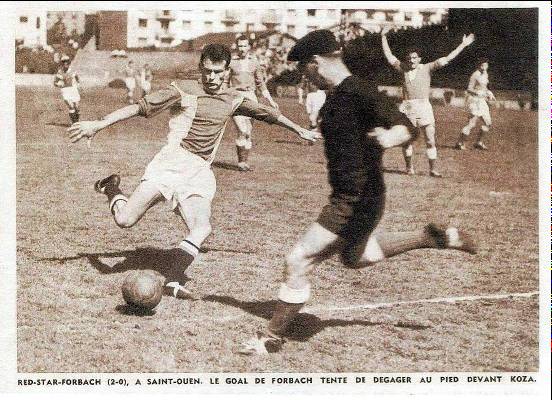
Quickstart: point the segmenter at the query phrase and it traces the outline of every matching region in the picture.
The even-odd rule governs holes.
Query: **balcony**
[[[175,20],[176,17],[174,12],[170,10],[165,10],[157,12],[156,19],[160,21],[171,21]]]
[[[281,19],[276,10],[270,10],[262,14],[261,18],[261,22],[267,29],[268,30],[272,30],[276,28],[281,22]]]
[[[222,15],[221,22],[226,25],[234,25],[239,23],[239,16],[237,12],[232,10],[225,10],[224,14]]]

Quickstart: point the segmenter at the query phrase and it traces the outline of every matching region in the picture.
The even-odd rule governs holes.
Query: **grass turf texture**
[[[467,117],[463,109],[435,106],[440,169],[446,177],[440,181],[429,177],[423,139],[415,145],[416,177],[404,176],[401,149],[391,149],[385,156],[387,197],[386,213],[379,229],[402,231],[422,228],[427,221],[451,222],[479,237],[480,253],[477,257],[450,251],[417,250],[362,270],[345,270],[335,258],[323,263],[313,272],[313,296],[308,306],[322,311],[301,314],[292,327],[292,336],[281,353],[265,358],[248,358],[234,353],[240,343],[250,337],[271,315],[286,251],[317,216],[329,193],[322,145],[309,146],[277,127],[254,122],[253,172],[236,172],[235,129],[230,123],[214,167],[218,188],[212,215],[214,231],[192,269],[194,280],[187,284],[205,298],[194,302],[164,297],[154,313],[132,314],[124,305],[120,288],[128,269],[164,269],[166,253],[186,235],[185,225],[163,204],[154,207],[132,230],[121,230],[113,223],[105,198],[93,192],[93,181],[118,171],[122,177],[122,189],[128,194],[138,183],[147,163],[166,141],[168,114],[149,120],[137,118],[100,132],[89,150],[84,143],[70,144],[65,129],[70,119],[57,91],[17,88],[17,316],[18,368],[20,372],[387,372],[444,371],[536,371],[538,367],[538,297],[452,303],[406,304],[386,308],[323,312],[330,307],[448,297],[538,291],[537,115],[531,112],[492,110],[494,125],[487,141],[490,152],[451,149]],[[103,89],[82,92],[81,120],[97,118],[125,104],[123,90]],[[284,113],[305,126],[308,122],[303,110],[293,99],[278,99]]]

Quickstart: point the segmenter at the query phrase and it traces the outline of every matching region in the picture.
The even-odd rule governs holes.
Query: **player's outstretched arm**
[[[311,142],[315,142],[316,140],[321,138],[320,132],[315,131],[311,131],[301,127],[286,117],[282,115],[277,118],[276,124],[285,128],[299,135],[303,139]]]
[[[400,66],[400,61],[393,55],[387,40],[387,34],[390,30],[390,28],[388,27],[384,27],[381,32],[382,40],[382,46],[385,57],[389,64],[394,67]]]
[[[91,140],[97,132],[109,126],[132,117],[138,115],[140,109],[138,104],[133,104],[117,110],[109,114],[100,120],[92,121],[81,121],[75,123],[68,129],[70,140],[74,143],[84,138]]]
[[[463,36],[463,39],[459,46],[445,57],[438,59],[437,62],[439,67],[445,66],[458,56],[464,49],[473,43],[475,39],[475,34],[471,33]]]

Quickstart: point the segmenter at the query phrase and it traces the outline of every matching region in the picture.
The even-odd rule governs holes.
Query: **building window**
[[[166,44],[171,44],[173,40],[172,38],[161,38],[161,43]]]
[[[169,28],[169,22],[171,21],[167,20],[162,20],[161,22],[160,20],[161,26],[161,28],[165,30],[168,30]]]
[[[254,25],[256,24],[252,23],[247,23],[246,26],[246,32],[254,31]]]
[[[205,29],[205,31],[209,33],[212,32],[213,28],[213,22],[209,21],[205,21],[204,23]]]
[[[147,38],[143,37],[139,37],[138,40],[138,44],[143,47],[145,47],[147,44]]]
[[[21,24],[22,23],[27,23],[28,21],[28,17],[24,16],[22,16],[19,19]]]
[[[295,25],[288,25],[287,28],[287,33],[293,36],[295,35],[296,29]]]
[[[294,9],[288,9],[287,11],[288,17],[292,18],[295,17],[296,17],[296,10]]]
[[[170,10],[163,10],[163,15],[166,16],[170,16],[171,12]]]
[[[187,30],[191,29],[191,21],[187,20],[183,20],[182,23],[182,28]]]
[[[314,9],[308,9],[307,11],[307,15],[310,16],[316,16],[316,11],[318,10]]]
[[[143,18],[139,18],[138,21],[138,23],[139,27],[144,28],[148,27],[147,26],[147,24],[148,20]]]
[[[41,24],[40,23],[40,17],[37,17],[36,22],[36,28],[39,29],[40,29]]]

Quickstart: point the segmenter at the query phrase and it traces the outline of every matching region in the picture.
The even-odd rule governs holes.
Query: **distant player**
[[[139,71],[136,69],[133,61],[129,61],[127,65],[123,71],[124,76],[124,80],[127,90],[127,101],[130,105],[135,103],[135,94],[137,83],[137,77],[139,77]]]
[[[230,65],[229,83],[232,88],[241,92],[243,96],[256,102],[257,98],[255,93],[257,88],[273,108],[278,108],[278,104],[273,100],[266,86],[264,72],[257,57],[250,52],[251,48],[249,39],[244,35],[236,37],[237,55],[233,56]],[[246,116],[235,116],[233,119],[238,130],[238,136],[236,140],[238,163],[238,169],[241,171],[249,171],[250,169],[248,162],[249,153],[252,147],[252,127],[251,118]]]
[[[416,49],[407,50],[407,59],[403,62],[399,61],[392,53],[387,40],[388,26],[382,30],[382,45],[385,57],[390,65],[397,71],[403,74],[403,93],[404,99],[401,109],[415,126],[424,132],[427,148],[426,153],[428,158],[431,177],[443,177],[436,168],[437,152],[435,134],[435,121],[432,108],[429,99],[431,79],[432,72],[445,66],[461,53],[461,51],[474,42],[474,34],[464,35],[462,42],[456,49],[446,56],[425,64],[421,63],[420,51]],[[415,174],[412,162],[413,150],[412,144],[408,144],[403,150],[407,173],[411,175]]]
[[[79,112],[80,95],[78,90],[79,78],[75,72],[71,71],[70,64],[70,59],[67,55],[63,55],[60,60],[61,64],[54,78],[54,85],[61,89],[62,97],[69,109],[69,116],[72,123],[78,122],[80,117]]]
[[[326,100],[326,92],[313,84],[309,84],[310,90],[306,97],[305,103],[305,107],[309,117],[310,129],[318,129],[319,119],[319,113]]]
[[[140,81],[144,96],[145,95],[149,94],[151,91],[152,82],[153,78],[153,73],[151,67],[147,64],[146,63],[140,71]]]
[[[217,186],[211,166],[221,141],[227,122],[235,115],[247,116],[272,124],[276,124],[298,134],[301,138],[313,141],[319,134],[302,128],[280,114],[278,110],[260,104],[244,96],[242,92],[226,87],[225,82],[228,74],[231,55],[230,49],[220,44],[209,44],[203,50],[199,62],[202,84],[194,81],[176,81],[165,89],[146,95],[136,104],[119,109],[97,121],[84,121],[74,124],[69,130],[72,143],[84,138],[92,139],[97,132],[123,120],[136,116],[152,117],[165,110],[170,110],[168,142],[148,165],[139,184],[128,198],[119,189],[120,179],[118,174],[96,181],[95,190],[108,196],[110,210],[117,225],[122,228],[129,228],[136,224],[150,208],[164,199],[181,215],[190,232],[178,246],[174,259],[179,268],[185,269],[197,256],[201,245],[211,232],[211,204]],[[168,283],[176,297],[181,289],[177,282]]]
[[[482,121],[477,141],[473,147],[480,150],[486,150],[488,149],[483,140],[485,136],[489,131],[492,123],[488,102],[496,100],[494,95],[488,88],[489,81],[488,72],[489,63],[487,58],[481,58],[478,62],[477,70],[472,73],[467,90],[466,103],[468,111],[470,114],[468,123],[462,130],[458,141],[455,148],[461,150],[465,150],[465,142],[469,135],[472,129],[476,127],[478,120]]]

